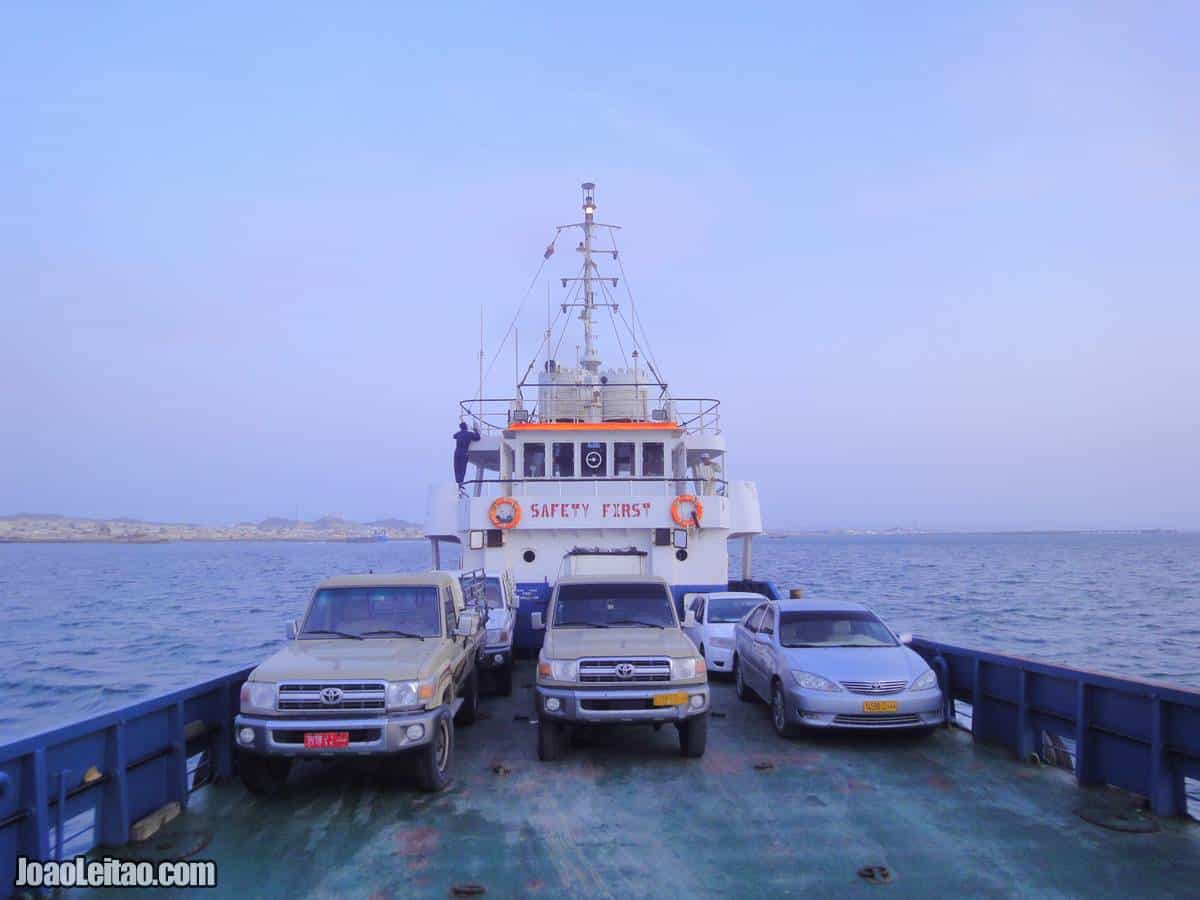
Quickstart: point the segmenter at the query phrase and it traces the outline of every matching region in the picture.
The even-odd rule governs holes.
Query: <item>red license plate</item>
[[[321,732],[304,734],[304,745],[306,749],[346,748],[349,743],[349,732],[344,731],[340,732]]]

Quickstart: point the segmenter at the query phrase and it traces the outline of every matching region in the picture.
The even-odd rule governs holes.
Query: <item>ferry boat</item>
[[[711,681],[712,728],[703,760],[680,760],[673,740],[650,729],[622,732],[550,767],[535,759],[531,661],[519,663],[512,695],[486,699],[480,721],[457,742],[455,786],[436,796],[415,793],[388,768],[296,771],[283,799],[255,799],[235,780],[234,717],[250,663],[202,682],[0,745],[0,896],[44,893],[17,884],[28,864],[76,857],[138,863],[138,876],[155,877],[163,860],[212,862],[217,885],[195,895],[244,897],[571,896],[597,897],[839,895],[876,886],[894,896],[1195,896],[1200,877],[1200,827],[1189,815],[1189,795],[1200,779],[1200,691],[1075,668],[916,637],[911,645],[936,671],[954,726],[924,739],[882,734],[777,738],[763,705],[739,702],[729,680]],[[628,366],[603,369],[595,335],[597,310],[618,311],[596,257],[618,255],[598,245],[594,185],[585,186],[582,229],[582,267],[563,311],[577,310],[584,327],[583,351],[575,365],[562,365],[551,335],[536,378],[502,401],[477,396],[459,407],[481,435],[469,453],[473,477],[432,489],[426,530],[436,562],[460,544],[463,568],[512,571],[522,594],[518,645],[531,652],[540,640],[529,621],[561,574],[642,571],[667,578],[679,602],[690,591],[733,588],[780,596],[770,580],[752,580],[750,544],[763,529],[755,486],[717,471],[729,463],[716,401],[676,397],[636,339]],[[744,541],[742,578],[728,579],[728,541]],[[102,888],[68,890],[75,897],[125,895]],[[191,895],[159,884],[137,896]]]
[[[619,227],[598,222],[595,184],[582,184],[582,221],[558,227],[555,237],[578,231],[579,269],[559,282],[566,295],[511,397],[468,399],[459,403],[460,418],[481,435],[467,453],[472,474],[461,486],[449,481],[430,490],[425,530],[437,568],[451,545],[461,554],[462,568],[512,571],[520,600],[515,646],[518,652],[536,652],[544,633],[530,627],[533,614],[543,612],[555,580],[562,574],[653,574],[669,581],[679,608],[687,593],[735,590],[775,594],[774,585],[751,578],[752,539],[764,532],[756,484],[727,477],[728,453],[717,399],[676,395],[651,359],[634,310],[616,300],[624,272],[601,269],[619,263],[619,251],[611,237]],[[600,357],[598,320],[608,312],[612,341],[624,356],[624,365],[607,368]],[[582,325],[582,351],[573,362],[558,358],[566,332],[575,317]],[[730,581],[728,542],[742,541],[742,578]]]

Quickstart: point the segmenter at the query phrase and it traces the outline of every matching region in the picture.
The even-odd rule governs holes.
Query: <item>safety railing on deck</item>
[[[543,418],[536,403],[527,406],[523,398],[518,404],[518,398],[490,398],[460,401],[458,413],[461,421],[485,434],[493,434],[521,424],[558,423],[586,424],[593,421],[601,423],[655,423],[676,425],[689,434],[720,434],[720,401],[713,398],[663,398],[647,402],[631,416],[626,402],[614,400],[612,407],[607,409],[602,402],[594,411],[594,416]],[[630,387],[631,385],[610,384],[596,389]],[[572,387],[568,385],[556,386],[565,389]]]
[[[252,669],[247,668],[139,703],[0,746],[0,896],[13,892],[18,855],[45,862],[82,854],[99,845],[119,845],[131,841],[134,824],[174,802],[185,809],[190,792],[214,780],[227,779],[233,775],[233,718],[238,708],[240,687]]]
[[[1146,798],[1154,813],[1165,816],[1187,814],[1186,780],[1200,778],[1200,691],[959,647],[918,638],[912,644],[937,672],[952,715],[961,704],[969,704],[969,727],[974,739],[1006,746],[1021,760],[1034,760],[1071,769],[1081,785],[1111,785]]]
[[[695,493],[702,501],[705,496],[724,496],[727,490],[727,481],[720,479],[697,483],[693,478],[653,477],[621,477],[525,478],[496,478],[467,480],[462,483],[468,495],[484,497],[510,496],[519,497],[578,497],[673,496],[682,493]]]

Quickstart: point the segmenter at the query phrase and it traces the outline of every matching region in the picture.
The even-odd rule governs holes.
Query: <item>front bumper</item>
[[[477,665],[482,669],[498,669],[507,667],[511,665],[513,656],[511,644],[481,648],[477,655]]]
[[[235,720],[235,745],[240,749],[265,755],[314,758],[392,754],[414,749],[430,742],[434,731],[433,725],[440,711],[436,709],[376,717],[300,718],[238,715]],[[305,748],[304,737],[305,732],[350,732],[351,741],[346,748]],[[420,735],[415,734],[419,725]]]
[[[576,723],[650,724],[679,722],[708,713],[710,707],[709,686],[705,683],[676,686],[660,684],[652,688],[565,688],[536,685],[538,715],[555,720]],[[656,707],[651,705],[655,696],[669,693],[685,693],[688,699],[684,704]],[[549,700],[557,701],[557,709],[552,709],[547,706]],[[644,705],[648,708],[625,708]]]
[[[868,695],[841,691],[835,693],[805,690],[793,687],[785,688],[786,714],[788,722],[814,728],[888,730],[911,728],[925,728],[943,724],[945,715],[941,690],[915,692],[905,691],[889,695]],[[867,710],[863,704],[881,703],[895,703],[895,709],[881,712]]]

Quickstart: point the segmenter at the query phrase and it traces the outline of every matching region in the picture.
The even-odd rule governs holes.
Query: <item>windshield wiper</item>
[[[392,635],[410,638],[416,638],[422,641],[425,639],[425,636],[405,631],[394,629],[378,629],[367,631],[362,633],[363,637],[374,635]]]
[[[609,624],[614,625],[631,625],[649,627],[655,627],[661,629],[665,627],[663,624],[635,619],[628,619],[611,620]]]
[[[359,640],[363,640],[362,636],[358,634],[333,630],[308,630],[301,632],[301,635],[312,635],[319,634],[330,635]]]
[[[580,620],[570,620],[563,622],[558,622],[554,623],[554,627],[589,627],[606,628],[610,626],[606,623]]]

